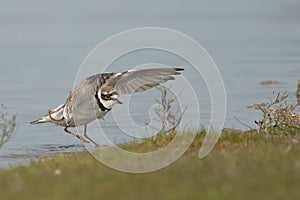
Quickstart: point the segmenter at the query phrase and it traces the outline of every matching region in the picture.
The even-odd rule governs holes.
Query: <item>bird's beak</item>
[[[115,99],[118,104],[123,104],[119,99]]]

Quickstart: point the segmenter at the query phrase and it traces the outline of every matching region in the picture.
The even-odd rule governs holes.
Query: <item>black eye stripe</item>
[[[117,95],[119,94],[115,91],[111,93],[110,96]]]
[[[117,95],[118,97],[118,93],[115,91],[109,94],[101,94],[101,98],[105,100],[110,100],[111,98],[111,96]]]
[[[101,94],[101,98],[105,100],[109,100],[111,98],[109,94]]]

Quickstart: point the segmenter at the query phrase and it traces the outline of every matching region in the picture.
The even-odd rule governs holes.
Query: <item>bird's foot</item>
[[[83,137],[79,135],[76,136],[76,137],[81,140],[81,141],[85,143],[89,143],[90,142]]]

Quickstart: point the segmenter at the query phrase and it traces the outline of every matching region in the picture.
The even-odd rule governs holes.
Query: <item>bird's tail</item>
[[[45,116],[41,118],[30,122],[31,125],[36,124],[50,122],[50,120],[49,116]]]
[[[44,116],[39,119],[35,120],[29,123],[32,124],[36,124],[50,122],[56,122],[62,120],[64,117],[63,113],[64,111],[64,105],[66,104],[62,104],[57,107],[48,111],[48,114]]]

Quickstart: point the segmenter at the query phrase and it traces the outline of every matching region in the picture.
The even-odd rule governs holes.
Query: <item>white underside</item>
[[[72,109],[66,106],[59,105],[57,108],[50,110],[51,114],[51,119],[49,116],[43,117],[48,121],[52,122],[58,125],[65,126],[79,126],[87,124],[95,120],[100,118],[104,118],[105,114],[109,111],[104,111],[104,112],[100,110],[95,98],[91,98],[86,100],[80,104],[76,107],[72,108]],[[54,119],[55,121],[51,120]],[[60,120],[65,119],[62,121]]]
[[[104,117],[107,112],[107,111],[104,112],[100,110],[95,98],[92,98],[88,100],[83,102],[84,103],[79,104],[79,106],[75,108],[73,108],[72,113],[72,117],[77,127],[78,126],[86,124],[87,124],[95,120],[100,118],[104,118]]]

